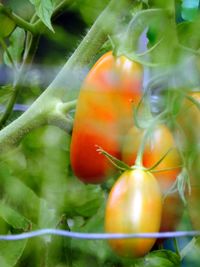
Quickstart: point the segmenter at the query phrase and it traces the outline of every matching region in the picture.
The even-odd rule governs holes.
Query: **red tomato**
[[[116,58],[112,55],[112,52],[108,52],[97,61],[87,76],[80,91],[75,117],[70,150],[71,165],[75,175],[83,181],[89,183],[98,183],[105,180],[112,168],[105,156],[101,155],[97,152],[97,146],[101,147],[109,153],[117,158],[121,158],[121,141],[122,137],[132,124],[133,116],[133,105],[138,103],[141,96],[142,70],[140,65],[131,61],[123,56]]]
[[[146,144],[143,156],[143,165],[146,167],[150,167],[160,160],[169,149],[172,149],[166,156],[162,161],[154,170],[159,170],[172,168],[174,169],[159,172],[155,172],[154,175],[157,179],[160,185],[162,192],[165,193],[170,187],[174,182],[176,178],[180,171],[181,159],[172,134],[167,126],[159,124],[155,127],[153,131],[150,135]],[[130,166],[135,164],[136,157],[144,132],[134,126],[130,130],[125,138],[123,147],[122,152],[122,160]]]
[[[109,195],[106,208],[105,221],[105,231],[109,233],[133,233],[158,232],[160,227],[161,214],[162,210],[162,201],[160,189],[156,180],[151,173],[138,169],[124,172],[115,183]],[[135,238],[133,239],[110,239],[109,243],[114,251],[121,256],[134,257],[140,257],[148,253],[155,243],[156,239],[152,238],[147,239],[145,238]]]

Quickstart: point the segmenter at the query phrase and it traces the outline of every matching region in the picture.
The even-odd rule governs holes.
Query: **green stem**
[[[146,144],[150,133],[152,129],[152,127],[150,127],[146,129],[143,136],[142,141],[139,148],[137,155],[136,162],[135,160],[135,165],[138,167],[142,167],[143,165],[143,156]]]
[[[32,130],[46,124],[53,124],[69,132],[71,127],[71,120],[62,110],[61,106],[64,105],[66,110],[66,102],[68,102],[71,97],[69,95],[69,90],[79,89],[85,75],[85,69],[99,50],[107,38],[108,35],[113,33],[113,26],[118,25],[124,10],[129,10],[129,0],[122,0],[118,1],[112,0],[105,10],[101,14],[96,21],[79,46],[58,74],[55,79],[44,92],[21,117],[11,123],[0,132],[0,152],[6,151],[20,142],[23,137]],[[72,107],[74,105],[68,104]]]
[[[25,48],[23,58],[23,62],[19,72],[18,72],[16,80],[14,83],[13,93],[7,104],[5,111],[0,120],[0,129],[3,127],[11,114],[18,95],[20,91],[21,88],[20,83],[24,74],[24,70],[28,62],[29,63],[30,63],[35,53],[36,47],[37,49],[37,44],[39,39],[39,35],[37,34],[36,33],[34,37],[31,32],[28,32],[27,35]],[[62,9],[64,5],[66,5],[68,1],[64,0],[56,7],[54,11],[54,16],[61,9]],[[7,15],[10,14],[14,16],[17,16],[8,9],[1,5],[0,4],[0,8],[3,8],[3,10]],[[14,66],[14,63],[11,57],[12,56],[8,54],[8,55],[10,59]],[[33,16],[33,21],[35,17],[36,16]],[[38,22],[41,22],[40,18]],[[35,26],[32,27],[36,28]]]
[[[148,127],[145,131],[139,148],[138,150],[137,157],[135,162],[135,166],[140,167],[144,166],[143,165],[143,155],[148,138],[153,129],[158,122],[159,122],[166,116],[167,112],[166,110],[165,112],[161,113],[153,119],[151,121]]]
[[[113,33],[116,28],[112,26],[115,25],[121,20],[121,14],[123,14],[123,10],[127,8],[127,4],[128,0],[122,0],[118,1],[112,0],[108,6],[101,14],[97,19],[80,44],[73,54],[58,74],[54,80],[40,97],[44,97],[48,95],[56,96],[66,102],[69,98],[68,94],[68,90],[76,90],[76,97],[78,94],[78,90],[88,70],[88,65],[99,50],[108,37],[108,35]]]
[[[143,10],[142,10],[135,15],[130,23],[128,28],[125,42],[125,46],[128,50],[132,51],[136,51],[137,50],[138,42],[138,38],[149,24],[149,21],[154,21],[152,20],[158,19],[158,15],[161,15],[166,14],[166,11],[162,9],[158,8],[153,9]],[[134,31],[134,35],[133,33]]]
[[[30,56],[29,55],[32,47],[36,48],[37,36],[36,36],[33,38],[31,34],[30,38],[31,38],[28,43],[28,44],[25,49],[24,53],[24,57],[23,62],[20,69],[17,74],[16,80],[14,82],[13,88],[13,92],[8,102],[5,110],[0,120],[0,129],[2,129],[5,124],[10,116],[13,110],[13,107],[16,102],[17,98],[21,88],[21,82],[23,78],[25,71],[24,71],[26,67],[27,63],[28,60]],[[34,53],[34,51],[31,56],[31,58],[33,57]],[[29,37],[29,34],[28,35]]]
[[[178,256],[180,257],[180,253],[178,243],[176,238],[173,238],[174,246],[175,246],[175,250]]]
[[[37,105],[33,104],[29,109],[18,118],[2,130],[0,132],[0,153],[6,152],[16,146],[21,140],[24,136],[34,129],[48,124],[51,125],[55,125],[63,129],[70,134],[72,126],[72,122],[69,117],[65,114],[61,113],[62,107],[62,102],[57,99],[50,99],[46,98],[46,102],[39,101]],[[68,111],[75,108],[75,102],[68,102]],[[67,103],[63,103],[63,104],[67,111]]]
[[[1,3],[0,5],[0,11],[2,12],[15,22],[18,26],[32,33],[32,34],[36,34],[35,29],[34,25],[33,25],[22,18],[13,12],[8,8],[4,6]]]

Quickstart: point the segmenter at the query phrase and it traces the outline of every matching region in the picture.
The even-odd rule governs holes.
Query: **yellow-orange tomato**
[[[163,124],[160,124],[155,127],[149,137],[146,144],[144,151],[143,158],[143,165],[146,167],[151,167],[157,162],[169,151],[165,158],[156,166],[154,170],[157,171],[171,168],[171,170],[167,170],[153,173],[157,179],[161,188],[162,192],[165,193],[170,187],[175,182],[176,178],[180,171],[181,159],[178,150],[176,146],[175,140],[171,132],[168,127]],[[139,147],[141,143],[142,138],[144,134],[144,131],[133,126],[129,131],[124,141],[122,152],[122,160],[129,165],[134,165]]]
[[[162,209],[162,200],[159,186],[156,180],[152,174],[138,169],[133,170],[128,170],[121,175],[114,185],[109,195],[106,208],[105,221],[105,231],[109,233],[132,233],[159,232]],[[109,244],[116,253],[122,256],[129,257],[139,257],[143,256],[150,251],[156,240],[153,238],[134,238],[132,239],[110,239]]]
[[[138,103],[141,97],[142,91],[142,66],[134,62],[123,56],[116,58],[113,56],[112,52],[108,52],[100,58],[92,68],[86,78],[80,91],[74,122],[70,152],[71,166],[76,176],[83,181],[87,183],[99,183],[106,179],[112,167],[111,166],[105,156],[102,155],[97,152],[97,146],[101,147],[109,153],[117,158],[121,158],[121,142],[123,134],[132,126],[133,118],[133,106]]]

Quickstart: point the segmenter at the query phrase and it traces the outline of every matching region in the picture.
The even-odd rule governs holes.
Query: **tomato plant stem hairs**
[[[56,111],[57,105],[61,106],[62,104],[66,105],[71,99],[68,92],[75,88],[79,88],[83,80],[82,70],[91,62],[91,60],[97,53],[106,40],[108,35],[113,33],[115,27],[112,25],[117,25],[121,19],[121,15],[125,10],[129,10],[131,3],[127,0],[121,0],[119,1],[111,0],[109,4],[97,19],[80,44],[61,70],[49,86],[38,98],[31,106],[29,109],[13,122],[11,123],[0,132],[0,149],[1,153],[6,152],[21,141],[22,138],[33,129],[37,128],[43,125],[53,124],[66,131],[71,130],[70,124],[66,117],[66,113]]]

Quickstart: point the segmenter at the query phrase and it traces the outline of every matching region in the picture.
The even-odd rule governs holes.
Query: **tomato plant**
[[[141,96],[142,72],[142,66],[131,61],[123,56],[116,58],[113,56],[112,52],[108,52],[99,59],[88,74],[84,82],[80,92],[74,122],[72,137],[70,154],[72,167],[75,175],[85,182],[90,183],[95,183],[102,182],[109,173],[112,168],[105,157],[97,152],[97,146],[101,147],[109,153],[117,158],[121,158],[121,143],[122,137],[131,126],[133,122],[133,106],[138,103]]]
[[[109,195],[106,208],[105,219],[105,230],[109,233],[132,233],[159,232],[160,224],[162,209],[162,200],[159,185],[154,177],[151,173],[138,169],[125,171],[119,178],[114,185]],[[141,257],[150,251],[156,240],[153,238],[149,239],[139,238],[134,239],[123,239],[109,240],[111,247],[120,255],[130,257]]]
[[[168,153],[160,163],[155,167],[154,171],[157,171],[153,174],[157,179],[159,183],[163,193],[167,191],[170,187],[175,182],[176,178],[180,171],[181,159],[178,150],[176,146],[175,140],[171,132],[168,127],[163,124],[158,124],[153,130],[150,134],[146,144],[145,149],[143,155],[143,165],[148,168],[152,167],[155,164],[168,152]],[[129,131],[125,138],[123,147],[122,152],[122,160],[129,165],[134,165],[136,158],[138,149],[145,131],[133,126]]]
[[[169,152],[161,162],[155,167],[153,171],[157,171],[154,174],[160,186],[162,193],[165,194],[169,189],[175,181],[180,171],[180,167],[181,161],[173,136],[168,127],[162,124],[156,126],[150,134],[146,144],[145,149],[143,155],[143,162],[144,166],[148,168],[152,166],[158,162],[169,150]],[[182,214],[183,208],[182,202],[178,193],[170,194],[166,196],[163,201],[163,210],[160,231],[167,231],[174,230],[180,220]],[[144,131],[133,126],[129,131],[125,139],[123,148],[122,153],[122,158],[124,162],[130,165],[134,165],[136,158],[138,149],[144,135]]]
[[[186,239],[177,234],[175,229],[182,212],[182,206],[178,193],[163,196],[174,181],[177,174],[180,170],[179,157],[173,137],[170,131],[158,125],[150,135],[145,148],[143,162],[147,168],[139,167],[142,156],[143,146],[137,151],[140,140],[143,136],[143,130],[139,130],[139,138],[135,133],[133,139],[135,143],[131,153],[138,153],[137,169],[124,172],[111,191],[106,212],[108,232],[115,232],[135,233],[151,231],[174,231],[173,236],[179,236],[174,252],[170,251],[170,242],[160,250],[155,242],[155,238],[110,240],[111,245],[116,255],[105,245],[104,234],[105,197],[114,180],[116,173],[102,185],[88,185],[89,182],[98,183],[104,181],[115,168],[101,153],[97,146],[116,157],[113,161],[122,170],[130,168],[121,162],[124,136],[134,126],[133,111],[141,97],[143,84],[147,92],[152,92],[149,100],[153,113],[160,117],[162,110],[168,111],[167,124],[175,126],[176,115],[186,135],[179,133],[179,145],[184,144],[181,151],[183,170],[176,184],[182,198],[185,191],[185,185],[189,185],[187,173],[191,176],[192,194],[187,196],[189,213],[194,230],[199,228],[199,194],[198,190],[200,173],[199,162],[199,111],[193,100],[198,98],[199,92],[189,93],[194,88],[200,88],[199,71],[199,50],[200,46],[198,1],[178,0],[174,1],[86,0],[70,1],[66,0],[38,1],[34,0],[6,1],[0,2],[0,185],[1,190],[0,213],[0,239],[10,239],[0,242],[0,266],[14,267],[57,266],[117,266],[124,267],[180,266],[183,259],[183,266],[199,266],[199,258],[193,246],[195,242],[186,245]],[[107,51],[111,46],[115,53],[109,52],[99,59],[87,76],[86,70],[103,51]],[[147,169],[171,149],[159,165],[150,174]],[[180,227],[184,231],[190,229],[187,216],[183,216]],[[145,257],[138,259],[119,258],[117,254],[129,257]],[[43,234],[48,234],[48,238],[36,237]],[[187,262],[185,254],[190,256],[191,262]],[[144,126],[143,116],[138,123]],[[29,242],[24,236],[28,237],[35,236]],[[74,109],[76,113],[73,121],[72,116]],[[80,95],[77,103],[77,95],[80,89]],[[188,95],[184,98],[187,87]],[[71,164],[69,157],[71,152]]]

